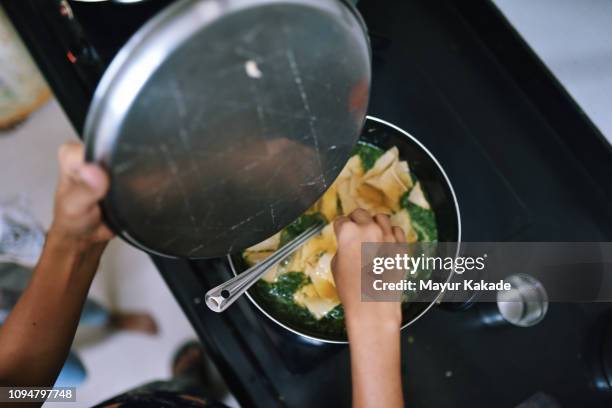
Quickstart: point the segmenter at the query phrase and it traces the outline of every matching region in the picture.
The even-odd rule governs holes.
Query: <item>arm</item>
[[[112,234],[108,228],[102,224],[98,201],[105,195],[108,188],[107,175],[97,166],[83,163],[83,148],[77,144],[66,144],[60,150],[60,178],[55,199],[54,219],[41,256],[28,286],[0,330],[0,386],[52,386],[65,361],[77,327],[83,305],[103,251]]]
[[[338,243],[338,251],[332,263],[332,268],[341,301],[344,306],[351,354],[352,393],[353,407],[403,407],[403,400],[400,365],[400,346],[401,304],[397,302],[361,302],[361,242],[405,242],[404,233],[400,228],[391,227],[388,216],[378,215],[373,218],[365,211],[357,209],[347,217],[341,217],[336,220],[334,226]]]

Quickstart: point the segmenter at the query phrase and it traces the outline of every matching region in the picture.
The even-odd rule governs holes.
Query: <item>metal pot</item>
[[[461,238],[461,226],[459,206],[451,183],[443,169],[431,152],[415,138],[407,132],[383,120],[374,117],[368,116],[359,140],[372,144],[386,150],[396,145],[399,150],[401,158],[408,161],[412,172],[416,175],[428,197],[431,206],[436,216],[438,231],[439,242],[457,242],[456,253],[459,254],[459,245]],[[327,343],[347,343],[346,334],[331,334],[327,332],[314,330],[294,322],[289,322],[279,316],[273,311],[268,309],[254,291],[248,291],[247,295],[251,301],[264,315],[283,328],[311,340]],[[441,293],[427,303],[419,302],[403,304],[403,314],[402,329],[413,323],[426,313],[441,297]],[[247,267],[240,254],[228,255],[228,261],[234,274],[242,273]],[[449,281],[451,274],[443,279]]]

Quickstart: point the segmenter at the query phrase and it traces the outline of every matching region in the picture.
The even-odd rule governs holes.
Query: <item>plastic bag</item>
[[[28,267],[33,267],[37,262],[41,254],[45,239],[45,232],[31,212],[24,195],[10,200],[0,201],[0,262],[10,262],[19,264]]]

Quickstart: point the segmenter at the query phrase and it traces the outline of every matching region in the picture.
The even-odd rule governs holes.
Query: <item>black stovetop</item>
[[[370,30],[374,67],[370,114],[391,122],[416,136],[439,160],[451,179],[460,203],[464,241],[612,241],[612,148],[489,1],[415,0],[361,0],[358,5]],[[612,325],[612,304],[552,304],[544,321],[531,328],[492,328],[481,325],[477,307],[457,313],[438,306],[402,333],[402,371],[407,405],[419,407],[513,407],[540,391],[566,406],[611,406],[612,386],[603,376],[602,352],[604,327]],[[224,259],[193,262],[154,258],[159,270],[242,406],[336,407],[350,405],[350,372],[348,350],[346,346],[315,344],[287,332],[268,321],[247,299],[241,299],[221,316],[207,310],[201,299],[207,289],[227,279],[231,274]],[[18,0],[4,4],[76,128],[81,129],[87,102],[94,90],[84,81],[64,81],[75,70],[84,69],[93,79],[100,73],[69,65],[50,52],[58,44],[45,29],[45,18],[32,12],[43,0]],[[75,16],[85,23],[85,35],[98,51],[97,65],[107,63],[124,37],[152,14],[152,10],[111,21],[109,15],[74,3]],[[88,18],[120,27],[113,37],[86,24]],[[151,0],[150,7],[159,7],[170,0]]]

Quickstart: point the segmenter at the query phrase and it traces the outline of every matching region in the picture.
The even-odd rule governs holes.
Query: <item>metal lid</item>
[[[116,232],[132,243],[151,252],[176,257],[215,257],[250,246],[275,233],[302,213],[328,188],[344,165],[364,123],[370,84],[370,53],[365,28],[356,11],[350,5],[334,0],[183,0],[171,5],[140,29],[113,60],[98,87],[84,127],[88,160],[101,163],[109,171],[112,188],[102,204],[107,221]]]

